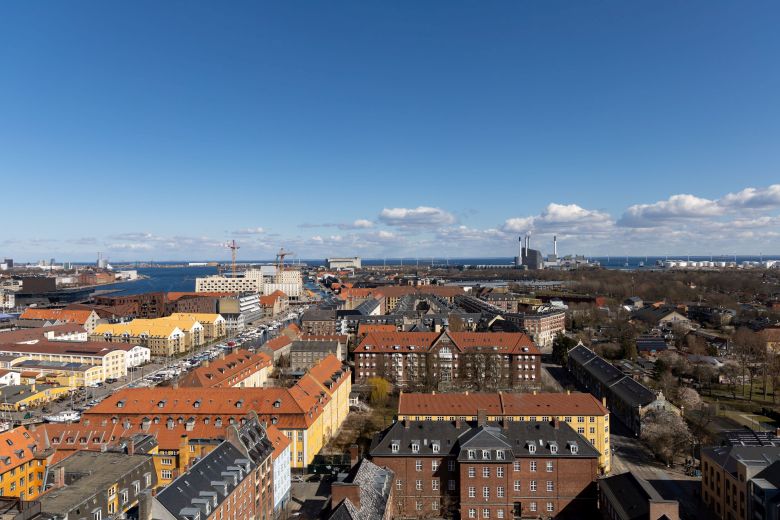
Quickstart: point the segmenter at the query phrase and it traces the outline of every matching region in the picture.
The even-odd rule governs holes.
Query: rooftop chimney
[[[553,417],[552,420],[552,425],[554,429],[558,430],[559,428],[559,421],[557,417]]]
[[[332,508],[334,509],[346,499],[348,498],[354,507],[359,511],[360,509],[360,488],[358,484],[355,483],[335,482],[332,485]]]
[[[349,446],[348,452],[350,456],[350,467],[354,467],[358,464],[359,460],[359,448],[357,444],[353,444]]]
[[[477,426],[485,426],[487,421],[486,409],[478,409],[477,414]]]

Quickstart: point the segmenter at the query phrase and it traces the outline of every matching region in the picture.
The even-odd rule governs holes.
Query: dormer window
[[[490,450],[482,450],[482,459],[485,460],[489,460],[491,459],[491,455]]]
[[[398,441],[393,441],[391,444],[391,452],[394,453],[398,453],[400,447]]]
[[[549,447],[552,454],[557,454],[558,452],[558,445],[555,443],[551,443]]]
[[[505,456],[504,451],[502,450],[497,450],[496,453],[496,459],[499,460],[504,460]]]
[[[432,449],[433,453],[439,453],[440,449],[440,445],[438,443],[434,443],[433,445],[432,443]]]
[[[419,447],[420,447],[418,442],[413,442],[411,445],[412,453],[418,453],[419,451]]]
[[[571,454],[577,454],[578,452],[578,444],[575,442],[571,442],[569,445],[569,447]]]
[[[532,454],[536,452],[536,448],[535,444],[531,443],[529,443],[528,446],[529,453],[533,453]]]
[[[476,454],[475,450],[471,449],[469,449],[468,452],[468,458],[469,460],[473,460],[475,458]]]

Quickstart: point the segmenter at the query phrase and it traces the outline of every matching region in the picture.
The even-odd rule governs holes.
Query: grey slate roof
[[[320,308],[316,307],[307,310],[301,317],[301,322],[312,321],[334,321],[336,318],[336,310],[334,309]]]
[[[618,512],[620,518],[632,520],[643,520],[649,518],[649,500],[660,501],[664,499],[659,493],[649,482],[629,472],[600,479],[599,484],[601,493],[608,497],[612,505]]]
[[[354,483],[360,485],[360,506],[359,510],[348,498],[338,505],[329,518],[333,520],[375,520],[383,518],[388,505],[388,500],[395,474],[388,468],[380,467],[366,459],[362,459],[356,469],[352,471],[343,482]]]
[[[728,446],[726,447],[704,448],[701,453],[708,455],[716,464],[722,467],[731,474],[735,474],[737,467],[737,462],[741,461],[749,465],[767,466],[772,463],[780,459],[780,447],[774,446]]]
[[[224,441],[164,489],[156,496],[156,500],[175,518],[184,519],[187,512],[200,511],[201,518],[207,518],[206,505],[207,500],[211,512],[220,505],[256,466],[255,463],[246,458],[240,451],[229,442]],[[212,501],[216,496],[216,504]],[[233,475],[237,477],[235,481]]]
[[[655,401],[657,394],[632,378],[626,376],[621,379],[610,387],[613,393],[619,397],[623,402],[634,407],[639,406],[645,406]]]
[[[599,453],[588,441],[563,421],[556,429],[551,422],[508,421],[501,423],[489,423],[479,427],[475,422],[457,421],[397,421],[387,429],[374,437],[369,453],[374,457],[379,456],[389,457],[408,456],[422,457],[429,456],[451,456],[468,460],[482,460],[482,449],[491,450],[491,461],[501,461],[495,457],[495,450],[506,450],[505,459],[510,460],[519,457],[598,457]],[[474,453],[474,458],[469,459],[468,449],[474,449],[480,453]],[[569,447],[573,444],[577,446],[577,452],[573,454]],[[531,453],[529,444],[535,445],[535,452]],[[393,443],[398,445],[398,449],[395,453],[392,448]],[[418,445],[417,452],[413,451],[412,445]],[[553,453],[553,446],[557,446],[557,453]]]
[[[678,312],[675,308],[666,306],[657,307],[648,306],[633,312],[631,317],[652,325],[656,325],[660,320],[673,313]]]

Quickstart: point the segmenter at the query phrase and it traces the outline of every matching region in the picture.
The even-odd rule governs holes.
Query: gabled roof
[[[402,392],[399,398],[398,414],[405,416],[465,416],[472,417],[477,416],[479,410],[484,410],[487,416],[576,416],[605,415],[609,412],[600,401],[590,394],[577,392],[567,393],[470,393],[422,394]]]
[[[242,349],[237,349],[221,358],[209,361],[207,366],[201,366],[187,373],[178,383],[183,387],[208,387],[231,386],[241,380],[245,379],[260,370],[272,366],[272,360],[264,353],[255,353]],[[234,383],[230,382],[235,379]]]
[[[451,332],[446,330],[440,333],[432,332],[372,332],[366,335],[354,352],[396,352],[428,351],[435,345],[444,341],[450,341],[459,352],[469,352],[480,351],[510,354],[542,355],[541,353],[527,334],[518,333]]]
[[[85,324],[92,315],[93,311],[89,310],[48,309],[28,308],[21,314],[20,319],[31,320],[38,320],[57,321],[69,323],[77,323],[81,325]]]
[[[343,483],[355,484],[359,486],[360,507],[359,508],[347,498],[339,504],[332,504],[336,507],[330,516],[329,520],[376,520],[385,518],[395,473],[385,467],[380,467],[366,459],[361,459],[357,468],[352,470]]]
[[[627,520],[644,520],[649,518],[649,501],[664,501],[663,497],[649,482],[631,472],[621,473],[600,480],[599,485],[602,492],[610,498],[611,505],[619,511],[619,518]]]

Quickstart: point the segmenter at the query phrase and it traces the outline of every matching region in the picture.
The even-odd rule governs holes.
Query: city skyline
[[[780,254],[780,161],[775,144],[780,140],[780,72],[774,64],[780,41],[774,22],[780,7],[768,1],[746,5],[662,2],[647,6],[617,2],[578,5],[497,3],[488,7],[446,2],[418,6],[350,4],[297,6],[236,3],[229,9],[208,5],[139,3],[122,6],[87,2],[81,9],[48,2],[5,5],[0,20],[0,66],[11,73],[0,80],[0,170],[7,193],[0,254],[28,262],[51,257],[73,261],[93,261],[98,251],[115,260],[229,259],[230,252],[221,245],[234,238],[240,243],[239,259],[271,258],[281,246],[313,259],[328,256],[510,257],[517,254],[518,236],[530,232],[537,247],[559,237],[561,253],[636,255]]]

